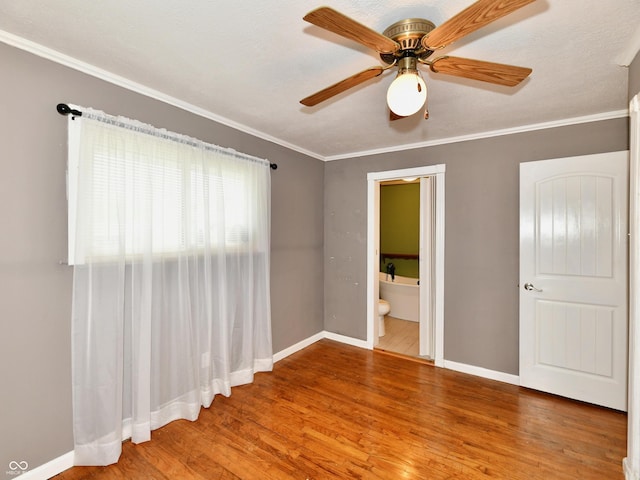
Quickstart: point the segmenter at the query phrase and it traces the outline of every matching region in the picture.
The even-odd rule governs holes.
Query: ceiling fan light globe
[[[415,73],[407,73],[398,76],[391,84],[387,92],[387,103],[389,108],[394,114],[404,117],[412,115],[419,111],[426,102],[427,94],[427,88],[425,83],[421,77]]]

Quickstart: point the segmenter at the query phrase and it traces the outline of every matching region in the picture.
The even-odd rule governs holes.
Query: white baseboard
[[[291,346],[274,354],[273,359],[274,363],[279,361],[291,355],[324,338],[325,331],[318,333]]]
[[[56,475],[57,475],[74,466],[74,452],[71,451],[31,470],[22,473],[19,477],[22,480],[47,480]]]
[[[444,368],[485,378],[515,385],[520,385],[519,376],[491,370],[471,365],[445,360],[444,361]]]
[[[366,341],[330,332],[324,331],[324,338],[336,341],[342,343],[361,348],[368,349],[372,349],[368,345]]]
[[[322,331],[294,345],[274,354],[274,363],[285,358],[290,355],[297,352],[322,339],[328,339],[353,346],[366,349],[371,349],[366,341],[326,331]],[[452,370],[485,378],[515,385],[520,385],[519,376],[491,370],[481,367],[445,360],[442,367]]]
[[[627,457],[623,459],[623,469],[625,477],[625,480],[640,480],[640,474],[639,476],[637,472],[634,472],[629,464],[630,463],[628,459],[628,457]]]
[[[369,348],[366,341],[326,331],[322,331],[320,332],[278,352],[273,355],[273,359],[274,363],[291,355],[322,339],[328,339],[354,346],[367,349]]]

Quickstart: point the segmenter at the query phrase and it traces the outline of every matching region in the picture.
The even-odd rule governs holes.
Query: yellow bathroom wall
[[[381,253],[388,254],[409,254],[418,255],[419,247],[420,183],[408,183],[399,185],[381,185],[380,190],[380,245]],[[395,258],[387,258],[384,263],[380,263],[380,271],[385,271],[386,265],[391,261],[395,266],[397,275],[419,278],[418,260],[414,260]]]

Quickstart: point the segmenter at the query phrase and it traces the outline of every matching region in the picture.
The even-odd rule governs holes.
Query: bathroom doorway
[[[427,352],[420,352],[419,318],[420,302],[420,273],[419,269],[420,233],[420,208],[421,178],[411,177],[398,180],[380,181],[379,224],[380,237],[379,241],[380,261],[379,298],[384,307],[379,313],[380,319],[377,349],[406,356],[430,359],[431,345],[426,348]]]
[[[367,342],[370,348],[381,348],[398,354],[430,359],[440,367],[443,362],[443,312],[444,244],[444,165],[381,172],[368,173],[368,307]],[[401,188],[402,184],[411,185],[400,198],[404,195],[416,199],[419,205],[414,208],[419,225],[408,226],[399,237],[398,242],[381,241],[381,188],[397,186]],[[378,315],[380,298],[387,299],[391,312],[381,324]],[[405,228],[396,223],[396,228]],[[396,336],[405,337],[399,340]]]

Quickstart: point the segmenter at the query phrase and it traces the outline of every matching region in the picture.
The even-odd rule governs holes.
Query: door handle
[[[524,285],[524,289],[528,291],[532,291],[541,292],[544,290],[536,288],[532,283],[525,283]]]

